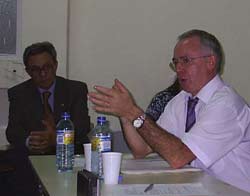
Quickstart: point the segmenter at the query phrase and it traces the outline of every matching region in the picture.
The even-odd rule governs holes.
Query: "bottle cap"
[[[70,114],[66,112],[63,112],[61,116],[63,118],[70,118]]]
[[[97,122],[98,124],[102,124],[106,122],[106,117],[104,116],[98,116],[97,118]]]

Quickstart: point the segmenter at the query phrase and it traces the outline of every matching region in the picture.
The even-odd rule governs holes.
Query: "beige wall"
[[[250,52],[249,48],[250,42],[250,0],[212,0],[208,1],[204,0],[118,0],[73,0],[70,4],[70,14],[71,18],[70,23],[70,49],[69,58],[70,70],[69,74],[70,78],[82,80],[87,82],[91,91],[94,84],[103,84],[111,87],[114,78],[118,78],[126,84],[133,94],[141,107],[145,108],[154,94],[158,91],[168,86],[173,77],[173,72],[169,69],[168,64],[172,56],[172,51],[177,35],[185,31],[193,28],[204,29],[216,35],[219,39],[224,47],[226,55],[226,62],[225,71],[223,77],[228,82],[249,102],[250,100],[250,89],[248,86],[250,69],[249,62]],[[119,128],[118,121],[111,119],[114,129]],[[92,121],[97,115],[91,110]]]
[[[68,0],[22,0],[21,13],[21,50],[20,48],[21,54],[25,47],[30,44],[34,42],[47,40],[53,42],[57,50],[59,63],[58,72],[61,75],[66,76],[67,52],[67,38],[68,16]],[[22,59],[20,55],[19,59],[16,59],[9,61],[4,60],[0,58],[0,64],[1,68],[0,75],[0,87],[4,88],[12,86],[28,78],[28,77],[24,70],[24,66],[22,64]],[[17,72],[13,72],[14,69]]]
[[[172,51],[177,35],[187,30],[194,28],[204,29],[216,35],[221,41],[224,47],[226,55],[226,65],[223,77],[228,82],[249,102],[250,96],[248,75],[250,71],[249,60],[250,54],[248,46],[250,45],[250,0],[244,0],[185,0],[69,0],[22,0],[22,51],[29,44],[36,41],[48,40],[53,42],[57,48],[60,66],[58,71],[58,75],[66,75],[67,53],[67,29],[69,24],[69,77],[87,82],[90,91],[94,84],[103,84],[111,87],[114,78],[118,78],[126,84],[133,94],[141,107],[145,108],[154,94],[169,85],[174,75],[167,65],[172,56]],[[18,83],[27,77],[23,71],[23,66],[14,62],[0,61],[1,70],[0,75],[0,87],[8,87]],[[119,122],[112,117],[113,129],[119,129]],[[70,23],[67,23],[68,9],[68,1],[70,6]],[[92,121],[95,121],[96,115],[91,109]],[[18,73],[12,73],[12,69],[17,69]]]

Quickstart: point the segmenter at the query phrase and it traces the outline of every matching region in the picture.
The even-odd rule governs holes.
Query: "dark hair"
[[[201,45],[212,50],[216,56],[217,58],[216,67],[217,65],[217,72],[221,74],[224,63],[224,54],[223,49],[220,43],[217,38],[213,35],[205,31],[201,30],[193,29],[182,34],[178,37],[178,41],[181,41],[187,38],[193,37],[197,37],[196,36],[200,38]]]
[[[44,53],[42,52],[47,52],[52,58],[54,62],[57,62],[57,53],[53,44],[47,41],[43,42],[40,42],[34,43],[26,48],[23,54],[23,61],[25,66],[28,66],[28,63],[29,57],[34,55]]]

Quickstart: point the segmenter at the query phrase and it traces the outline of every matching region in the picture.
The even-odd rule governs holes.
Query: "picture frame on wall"
[[[19,60],[21,56],[21,4],[21,0],[0,0],[0,53],[0,60]]]

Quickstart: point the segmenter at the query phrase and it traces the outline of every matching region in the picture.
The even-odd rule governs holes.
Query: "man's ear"
[[[211,56],[207,58],[207,64],[209,69],[211,70],[216,69],[216,64],[217,60],[215,55],[211,55]]]

